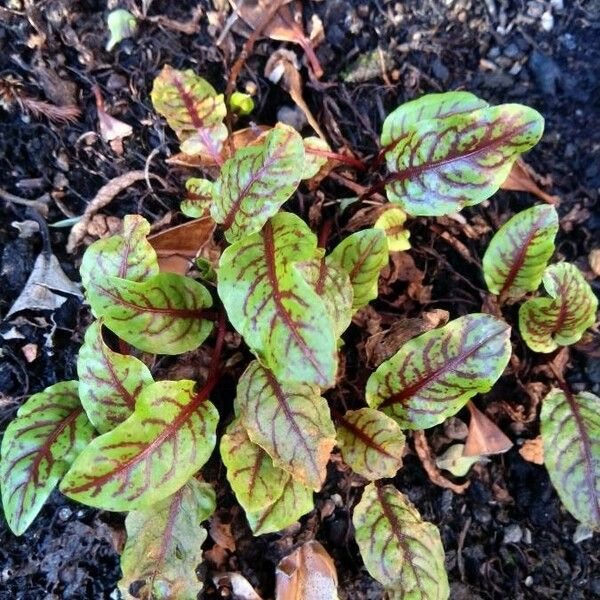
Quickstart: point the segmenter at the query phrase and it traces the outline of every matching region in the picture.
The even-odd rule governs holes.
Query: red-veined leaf
[[[3,436],[1,452],[0,477],[4,514],[11,529],[16,535],[21,535],[29,526],[60,479],[67,471],[71,463],[79,453],[93,438],[94,432],[79,401],[77,381],[68,381],[55,384],[32,396],[20,408],[15,419],[9,424]]]
[[[327,402],[321,395],[318,387],[304,383],[280,383],[272,372],[253,361],[241,377],[238,384],[236,399],[236,411],[251,440],[267,451],[273,460],[274,465],[288,471],[298,481],[318,491],[325,479],[327,462],[335,443],[335,429],[330,417]]]
[[[303,138],[305,154],[302,177],[303,180],[311,179],[316,176],[327,163],[331,160],[329,156],[332,152],[328,143],[324,140],[315,136]]]
[[[203,586],[196,576],[196,568],[202,561],[202,545],[208,535],[201,525],[214,511],[216,504],[215,492],[209,484],[199,482],[193,478],[174,494],[147,508],[131,511],[125,521],[128,537],[121,559],[122,578],[119,582],[119,588],[125,600],[143,597],[160,599],[195,600]],[[135,595],[130,591],[133,583],[135,590]]]
[[[381,364],[368,380],[366,393],[367,403],[374,408],[378,408],[396,420],[402,428],[421,429],[432,427],[458,412],[474,394],[487,392],[501,375],[511,356],[510,328],[506,323],[489,314],[471,314],[454,320],[442,327],[419,336],[404,344],[394,356]]]
[[[367,479],[372,480],[393,477],[402,465],[402,458],[405,442],[405,437],[399,426],[394,420],[378,410],[370,408],[363,408],[358,410],[347,411],[345,415],[337,418],[337,443],[341,450],[343,460],[357,473]]]
[[[374,228],[383,230],[386,236],[388,249],[391,252],[405,251],[412,247],[409,240],[410,232],[404,226],[406,219],[406,213],[401,209],[397,207],[390,207],[379,216],[374,224]]]
[[[444,550],[438,530],[433,524],[423,521],[419,513],[405,496],[390,485],[378,487],[374,484],[369,484],[365,489],[361,500],[354,510],[353,520],[356,540],[368,572],[383,585],[391,598],[422,600],[446,600],[449,596],[449,587],[444,562]]]
[[[78,456],[59,487],[64,494],[82,503],[107,510],[126,511],[149,506],[172,494],[185,484],[207,461],[215,445],[218,413],[214,405],[205,398],[194,393],[194,381],[158,381],[145,387],[138,396],[134,413],[114,429],[98,437]]]
[[[325,309],[323,301],[305,280],[300,270],[294,264],[313,259],[316,253],[316,237],[299,217],[288,213],[279,213],[268,222],[260,233],[253,234],[227,248],[221,257],[218,275],[218,293],[226,309],[230,321],[253,351],[280,381],[299,381],[326,387],[333,384],[337,365],[336,342],[333,320]]]
[[[559,347],[577,343],[587,328],[595,323],[598,300],[590,286],[576,266],[568,263],[559,263],[546,268],[543,275],[544,288],[550,297],[531,299],[524,303],[519,309],[519,329],[526,344],[534,351],[549,353]]]
[[[220,450],[222,459],[227,469],[227,478],[235,494],[238,501],[245,511],[256,511],[266,508],[282,495],[285,484],[289,478],[289,473],[275,466],[269,454],[259,446],[251,441],[244,427],[237,420],[231,423],[221,440]]]
[[[296,481],[290,476],[285,485],[282,494],[276,501],[265,508],[255,512],[247,512],[246,514],[249,525],[255,535],[261,535],[282,530],[295,523],[301,517],[314,509],[313,493],[311,489]]]
[[[331,253],[329,260],[337,264],[348,273],[353,290],[353,309],[358,309],[366,305],[371,300],[376,298],[378,294],[378,283],[379,273],[388,264],[388,253],[386,237],[384,232],[378,229],[366,229],[352,234],[344,239]]]
[[[544,122],[542,116],[531,108],[515,104],[507,104],[454,115],[441,119],[431,119],[417,122],[395,141],[393,149],[386,154],[388,168],[391,174],[387,181],[386,189],[391,202],[399,203],[408,214],[433,216],[453,213],[467,206],[478,204],[496,192],[507,177],[515,160],[524,152],[532,148],[542,136]]]
[[[154,381],[148,368],[143,362],[132,356],[120,354],[111,350],[104,341],[102,335],[102,321],[96,321],[90,325],[86,333],[84,343],[80,350],[77,363],[77,368],[79,379],[79,393],[80,399],[89,419],[99,433],[105,433],[129,417],[135,408],[136,399],[143,388]]]
[[[600,397],[587,392],[574,394],[554,388],[543,400],[541,415],[541,433],[544,451],[544,461],[552,482],[565,506],[576,519],[596,531],[600,530]]]
[[[180,206],[181,211],[187,216],[191,218],[199,218],[207,214],[213,201],[214,195],[214,183],[209,180],[195,177],[187,179],[185,184],[186,192],[185,196]]]
[[[227,136],[227,129],[223,123],[226,113],[226,109],[222,94],[218,94],[210,84],[191,70],[178,71],[166,64],[154,81],[151,97],[155,110],[165,117],[169,125],[176,133],[182,143],[181,148],[185,154],[207,156],[218,164],[222,164],[221,153],[223,143]]]
[[[137,348],[147,352],[165,354],[179,354],[196,348],[206,339],[213,325],[207,318],[206,309],[212,305],[211,295],[204,286],[190,278],[172,273],[161,273],[143,282],[135,282],[110,276],[94,284],[88,291],[88,299],[96,315],[103,318],[106,325],[120,337]]]
[[[394,143],[403,138],[411,127],[422,121],[432,119],[442,119],[452,115],[469,113],[475,110],[487,107],[488,103],[471,93],[462,91],[427,94],[417,99],[404,103],[389,114],[383,123],[381,137],[381,144],[389,150]]]
[[[213,187],[213,202],[211,208],[211,214],[214,220],[225,228],[225,237],[230,242],[236,242],[248,235],[259,231],[270,217],[274,215],[296,189],[302,177],[302,166],[304,162],[304,148],[302,139],[296,131],[289,126],[279,125],[264,135],[261,144],[241,148],[222,166],[219,177]]]
[[[554,250],[554,241],[559,225],[557,212],[553,206],[539,205],[516,214],[501,227],[491,240],[483,258],[483,271],[485,280],[490,292],[499,295],[501,299],[518,300],[528,292],[537,290],[541,282],[544,270]]]
[[[126,215],[123,221],[123,233],[98,240],[89,246],[83,256],[80,273],[84,287],[88,289],[107,277],[112,276],[139,282],[143,281],[159,273],[156,251],[147,240],[150,229],[149,223],[142,217],[135,215]]]

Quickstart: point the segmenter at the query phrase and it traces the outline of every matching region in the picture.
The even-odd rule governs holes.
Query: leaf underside
[[[238,420],[232,422],[221,439],[220,451],[221,457],[227,469],[227,478],[240,505],[248,512],[261,510],[269,506],[279,498],[289,477],[287,472],[275,466],[268,453],[259,446],[251,441],[244,427]]]
[[[368,380],[366,392],[367,405],[382,411],[394,419],[402,428],[415,429],[425,429],[440,423],[460,410],[474,394],[487,392],[501,375],[511,356],[510,328],[505,322],[488,314],[476,313],[453,320],[443,327],[423,334],[409,341],[392,357],[380,365]]]
[[[488,107],[439,119],[422,120],[409,127],[394,143],[394,148],[385,154],[390,175],[386,188],[389,200],[400,205],[408,214],[427,216],[450,214],[468,206],[477,204],[493,195],[507,177],[515,160],[537,143],[543,132],[543,118],[534,109],[516,104],[507,104],[494,107]]]
[[[444,563],[444,551],[438,530],[433,524],[422,521],[418,512],[403,494],[390,485],[378,487],[374,484],[369,484],[365,489],[361,500],[354,510],[353,520],[356,539],[361,555],[370,574],[384,585],[390,596],[399,599],[422,600],[446,600],[449,596],[449,588]]]
[[[239,380],[235,404],[236,411],[251,440],[265,450],[273,460],[274,465],[289,472],[296,480],[318,491],[323,483],[326,475],[326,465],[335,443],[335,429],[330,417],[327,402],[321,395],[317,386],[300,383],[280,383],[271,372],[253,360]]]
[[[341,450],[343,460],[358,474],[372,481],[383,478],[394,477],[396,473],[402,466],[402,458],[405,442],[405,438],[398,424],[392,419],[383,413],[371,408],[363,408],[355,411],[347,411],[343,417],[338,420],[337,437],[337,443]]]
[[[12,531],[17,535],[24,533],[34,519],[54,488],[77,455],[94,436],[94,430],[87,418],[79,401],[77,381],[66,381],[50,386],[43,391],[30,397],[20,408],[15,419],[7,427],[2,440],[0,471],[0,480],[4,515]]]
[[[145,386],[152,383],[153,379],[148,368],[143,362],[132,356],[123,355],[113,351],[107,346],[102,337],[102,321],[96,321],[90,325],[86,333],[84,343],[80,350],[77,363],[80,399],[89,419],[99,433],[106,433],[130,416],[134,409],[137,396]]]
[[[218,293],[225,307],[230,321],[262,363],[271,370],[279,381],[297,381],[327,387],[333,384],[337,365],[336,340],[333,321],[325,309],[323,301],[307,282],[297,264],[314,258],[317,252],[315,236],[300,218],[288,213],[279,213],[268,222],[260,233],[253,234],[227,248],[221,257],[218,275]]]
[[[206,317],[205,310],[212,305],[212,299],[207,289],[199,283],[190,278],[172,273],[161,273],[140,283],[114,277],[108,277],[94,285],[89,292],[88,299],[96,315],[103,318],[106,325],[120,337],[140,350],[160,354],[179,354],[196,348],[206,339],[212,328],[212,324]]]
[[[559,263],[546,268],[543,277],[543,285],[550,297],[536,298],[527,301],[519,309],[519,329],[524,340],[531,349],[537,352],[551,352],[560,346],[564,346],[577,343],[587,328],[595,323],[598,300],[590,286],[576,266],[568,263]]]
[[[518,213],[506,222],[493,237],[483,257],[483,269],[485,281],[490,292],[499,295],[502,299],[517,300],[521,298],[528,292],[537,290],[542,280],[543,273],[548,261],[554,252],[554,240],[559,227],[557,209],[548,205],[539,205]]]
[[[544,399],[541,412],[541,432],[544,450],[544,461],[552,482],[565,506],[574,517],[593,530],[600,531],[600,398],[588,392],[581,392],[575,395],[554,388]]]
[[[128,538],[119,563],[124,574],[118,585],[125,600],[143,597],[162,599],[195,600],[202,587],[196,576],[195,570],[202,561],[202,545],[207,536],[206,530],[200,524],[210,516],[215,509],[216,499],[214,491],[210,485],[192,479],[176,493],[151,507],[130,512],[125,521]],[[135,584],[135,597],[130,591],[131,584]]]
[[[78,457],[61,483],[61,491],[71,498],[88,505],[107,510],[124,511],[147,507],[174,493],[188,481],[207,461],[215,445],[218,412],[212,403],[194,393],[194,381],[159,381],[145,387],[138,397],[133,414],[114,429],[96,438]]]

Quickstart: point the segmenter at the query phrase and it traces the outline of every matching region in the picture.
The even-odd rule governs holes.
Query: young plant
[[[280,210],[304,180],[318,181],[337,164],[366,169],[359,160],[333,152],[323,140],[308,138],[281,124],[248,136],[248,131],[227,132],[225,99],[192,71],[179,71],[166,66],[155,80],[151,100],[181,141],[181,161],[202,166],[209,178],[189,178],[181,208],[188,217],[212,216],[228,244],[215,265],[203,265],[202,273],[216,272],[216,281],[160,272],[156,255],[147,239],[149,224],[139,216],[124,217],[123,234],[93,243],[84,255],[80,273],[95,320],[86,334],[78,362],[79,382],[60,383],[26,401],[4,437],[0,475],[5,513],[11,529],[19,535],[28,527],[57,481],[64,495],[103,510],[129,511],[121,588],[125,598],[194,598],[201,586],[194,573],[206,535],[201,524],[215,508],[215,491],[201,479],[201,470],[216,447],[219,418],[228,423],[218,445],[229,483],[255,536],[283,530],[313,509],[313,494],[322,488],[330,455],[337,444],[348,467],[369,482],[353,512],[356,540],[367,568],[393,598],[444,600],[449,594],[442,543],[436,527],[423,521],[408,499],[388,482],[402,466],[406,430],[429,429],[460,411],[475,394],[487,392],[501,375],[511,356],[510,327],[497,317],[480,313],[458,317],[442,327],[409,340],[370,376],[366,390],[366,406],[339,414],[322,394],[336,385],[342,336],[356,312],[378,296],[378,275],[388,263],[388,252],[409,247],[405,215],[443,215],[483,201],[498,189],[517,157],[538,142],[544,121],[536,111],[516,104],[491,107],[468,92],[429,95],[398,108],[383,124],[381,157],[390,172],[363,195],[385,189],[391,201],[401,205],[381,214],[376,226],[349,235],[328,253],[326,235],[319,239],[298,215]],[[147,354],[179,354],[200,347],[214,332],[213,355],[207,378],[198,389],[193,381],[154,381]],[[252,355],[239,379],[232,411],[209,400],[222,369],[225,334],[229,327],[238,331]],[[531,291],[531,283],[522,283],[522,269],[539,276],[540,253],[516,253],[523,264],[500,289]],[[105,328],[120,339],[120,353],[108,347]],[[506,280],[510,264],[493,275]],[[502,261],[510,258],[499,248]]]
[[[523,341],[534,352],[551,353],[560,347],[577,343],[587,328],[595,323],[598,299],[577,267],[566,262],[547,266],[554,251],[554,240],[558,230],[558,216],[553,206],[534,206],[515,215],[502,226],[492,239],[483,258],[484,277],[490,291],[498,295],[499,303],[520,301],[527,293],[536,291],[542,282],[549,296],[527,299],[519,308],[519,328]],[[565,506],[574,517],[592,529],[600,530],[600,430],[596,415],[600,399],[590,393],[573,394],[560,375],[558,381],[560,388],[553,388],[543,400],[540,418],[545,461],[551,480]]]

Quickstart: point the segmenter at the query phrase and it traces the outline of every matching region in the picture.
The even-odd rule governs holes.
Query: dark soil
[[[319,14],[327,36],[317,52],[325,71],[322,81],[306,83],[304,95],[335,147],[349,145],[359,156],[373,155],[384,114],[403,101],[434,90],[467,89],[494,103],[519,102],[533,106],[546,117],[546,135],[526,159],[539,173],[551,176],[550,192],[561,197],[557,256],[575,262],[586,271],[589,251],[600,244],[600,1],[567,0],[563,3],[527,0],[409,0],[405,2],[330,0],[306,3],[306,15]],[[150,191],[141,183],[128,189],[106,209],[108,214],[139,212],[153,222],[178,205],[184,172],[166,167],[163,159],[178,149],[173,135],[155,115],[148,97],[152,81],[162,64],[193,68],[221,90],[244,39],[234,34],[235,47],[224,53],[217,50],[205,17],[197,34],[183,35],[154,22],[143,23],[136,39],[123,42],[111,55],[104,51],[106,3],[92,0],[48,0],[15,12],[20,2],[0,3],[0,77],[18,76],[31,96],[60,104],[75,101],[83,113],[74,125],[58,125],[0,108],[0,189],[29,199],[51,193],[49,223],[80,214],[99,188],[113,177],[146,166],[166,181]],[[563,509],[544,469],[523,460],[516,448],[469,473],[471,484],[464,496],[434,486],[412,454],[394,482],[441,531],[454,599],[529,599],[576,600],[600,598],[600,548],[594,538],[575,545],[572,538],[577,523]],[[56,492],[25,535],[16,539],[0,519],[0,600],[112,598],[120,574],[116,550],[124,518],[75,505]],[[348,474],[332,468],[327,484],[317,498],[317,510],[290,533],[252,538],[219,470],[209,465],[207,479],[217,483],[223,514],[232,520],[237,549],[223,569],[242,572],[264,597],[272,597],[276,562],[296,543],[316,536],[335,559],[343,599],[383,598],[383,591],[366,574],[351,534],[350,512],[359,495]],[[0,325],[3,338],[14,326],[23,337],[2,340],[0,370],[0,432],[26,397],[57,381],[76,378],[76,357],[89,317],[88,310],[72,297],[55,313],[25,313]],[[431,289],[431,297],[409,298],[402,282],[373,306],[387,325],[400,316],[415,316],[425,308],[446,308],[452,317],[481,309],[484,286],[480,271],[430,230],[431,219],[412,220],[412,255]],[[24,285],[42,245],[38,235],[22,240],[11,223],[29,218],[24,206],[0,200],[0,316],[4,316]],[[463,213],[470,223],[492,227],[473,240],[456,225],[447,225],[476,262],[480,260],[493,231],[512,214],[535,201],[528,194],[501,192],[490,201]],[[280,42],[259,41],[239,79],[240,90],[250,80],[258,86],[256,123],[273,123],[281,106],[293,106],[289,96],[263,77],[264,63]],[[536,422],[512,424],[500,401],[527,408],[532,403],[508,374],[490,395],[476,400],[515,442],[538,435]],[[120,156],[91,132],[98,131],[92,87],[99,84],[110,112],[135,127]],[[355,325],[347,335],[357,349],[348,352],[344,390],[348,404],[358,406],[366,375],[361,347],[364,333]],[[600,360],[574,350],[568,377],[574,388],[600,392]],[[377,70],[368,80],[346,83],[341,78],[361,55],[379,47],[384,55],[387,83]],[[79,258],[65,253],[67,229],[51,229],[51,244],[66,273],[76,281]],[[196,3],[155,0],[149,14],[185,20]],[[542,380],[534,368],[543,362],[515,339],[523,383]],[[223,417],[228,419],[234,378],[224,380],[218,391]],[[222,597],[210,582],[211,564],[206,561],[199,571],[206,576],[205,599]],[[305,190],[293,207],[306,217],[313,196]],[[348,191],[326,181],[326,198],[349,196]],[[38,345],[38,358],[28,364],[21,349],[27,343]],[[553,6],[552,30],[542,29],[542,14]]]

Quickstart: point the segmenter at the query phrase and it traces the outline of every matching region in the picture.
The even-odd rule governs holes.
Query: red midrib
[[[467,159],[500,146],[512,137],[517,135],[523,132],[529,123],[526,123],[490,142],[467,153],[461,154],[452,154],[447,158],[437,161],[427,162],[421,165],[407,168],[392,174],[386,179],[386,184],[420,175],[422,173],[429,170],[434,170],[440,167],[453,162]]]
[[[361,429],[348,420],[344,416],[340,415],[336,417],[341,426],[347,429],[363,442],[364,444],[380,453],[385,455],[395,460],[397,458],[388,452],[380,445],[375,442],[372,438]]]
[[[326,381],[326,378],[321,369],[313,354],[299,334],[296,327],[289,314],[283,305],[277,278],[275,264],[275,250],[272,225],[269,220],[264,227],[263,232],[263,244],[265,251],[265,259],[268,278],[271,284],[272,290],[272,295],[275,307],[277,313],[283,321],[294,338],[302,353],[321,377]]]
[[[125,401],[128,407],[132,410],[135,408],[135,398],[129,393],[116,373],[113,365],[106,355],[106,348],[101,338],[101,351],[103,359],[109,371],[111,377],[115,386]],[[101,330],[98,335],[102,336]]]
[[[433,371],[410,386],[405,388],[398,393],[394,394],[378,406],[378,408],[387,407],[397,403],[402,403],[412,397],[418,391],[430,382],[440,375],[446,373],[454,367],[470,357],[491,340],[503,332],[495,332],[488,337],[482,340],[470,350],[462,353],[449,361],[439,368]]]

